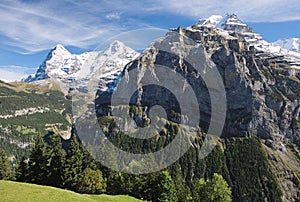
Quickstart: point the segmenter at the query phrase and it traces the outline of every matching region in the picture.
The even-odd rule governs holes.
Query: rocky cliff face
[[[127,102],[130,107],[134,106],[130,115],[139,127],[151,124],[151,108],[158,104],[168,113],[164,118],[174,123],[185,123],[196,117],[184,114],[182,108],[188,108],[200,111],[199,125],[204,132],[208,132],[212,114],[212,98],[222,101],[222,97],[211,97],[219,95],[218,88],[208,87],[213,83],[218,83],[217,80],[221,78],[226,94],[226,118],[221,137],[247,137],[256,136],[263,139],[272,170],[280,182],[284,201],[297,201],[299,197],[299,161],[297,155],[299,148],[293,147],[296,157],[287,147],[290,143],[300,141],[300,54],[280,48],[268,43],[250,27],[243,23],[234,15],[229,15],[224,18],[216,16],[207,20],[200,20],[197,24],[187,28],[172,29],[164,37],[157,40],[135,60],[127,65],[122,74],[123,83],[119,83],[124,91],[118,93],[118,100]],[[111,115],[114,107],[111,101],[113,97],[112,93],[100,94],[96,101],[97,116]],[[195,93],[199,106],[191,105],[180,105],[180,101],[188,104],[192,97],[183,96],[187,85],[190,85]],[[210,81],[205,80],[205,74],[216,69],[220,76],[215,78],[210,77]],[[173,71],[186,81],[176,80],[171,75]],[[168,88],[164,88],[160,86],[177,86],[173,92]],[[162,66],[168,69],[165,74],[161,72]],[[148,85],[155,80],[159,85]],[[127,90],[121,85],[129,85]],[[132,125],[122,126],[129,129]],[[135,90],[129,90],[135,86]],[[178,92],[181,96],[177,97]]]
[[[168,67],[186,78],[191,86],[192,85],[200,105],[199,109],[201,113],[200,127],[207,131],[211,114],[211,100],[208,87],[200,76],[201,72],[193,72],[193,64],[189,64],[186,58],[200,58],[203,66],[209,66],[209,68],[216,68],[220,74],[226,91],[227,103],[227,115],[222,137],[239,136],[244,137],[255,136],[272,141],[276,145],[287,138],[293,140],[299,139],[300,135],[299,123],[300,117],[300,54],[281,54],[270,44],[266,42],[248,26],[240,21],[235,14],[221,18],[214,16],[213,20],[200,20],[198,24],[188,28],[180,28],[171,30],[165,37],[156,41],[135,61],[128,65],[123,72],[123,78],[130,80],[129,72],[133,69],[137,69],[138,78],[133,78],[137,82],[136,86],[140,87],[136,95],[135,103],[140,103],[144,106],[151,105],[150,93],[162,93],[160,99],[166,100],[163,106],[167,110],[179,113],[178,109],[170,104],[175,100],[165,91],[161,92],[161,89],[150,89],[145,93],[146,88],[142,88],[146,70],[150,70],[155,78],[162,82],[169,79],[167,75],[161,77],[155,67],[161,65]],[[144,101],[136,99],[144,96]],[[129,95],[125,93],[121,99]],[[171,53],[176,48],[176,54]],[[179,34],[174,38],[174,33]],[[199,71],[205,71],[204,67]],[[200,54],[195,56],[192,54]]]
[[[288,138],[295,139],[299,138],[299,106],[300,84],[299,79],[300,73],[299,69],[300,59],[299,54],[293,53],[283,54],[275,50],[276,48],[266,42],[248,26],[242,23],[234,16],[228,16],[223,30],[205,24],[194,26],[190,29],[184,30],[183,28],[183,33],[195,38],[200,41],[205,48],[211,53],[211,59],[216,65],[222,75],[227,94],[228,109],[227,120],[223,134],[225,136],[247,136],[256,135],[265,139],[270,139],[278,141]],[[229,35],[224,37],[224,33]],[[210,40],[216,38],[218,40]]]

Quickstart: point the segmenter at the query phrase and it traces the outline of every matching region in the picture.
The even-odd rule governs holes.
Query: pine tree
[[[9,160],[8,159],[5,151],[1,149],[0,150],[0,180],[2,180],[9,179],[10,177],[11,172]]]
[[[50,138],[50,143],[48,146],[47,144],[48,161],[47,168],[48,166],[49,173],[47,177],[47,185],[59,187],[63,187],[63,176],[66,153],[62,148],[62,144],[60,135],[58,134],[52,134]]]
[[[125,188],[126,180],[124,176],[125,175],[126,175],[125,173],[121,173],[116,171],[110,171],[107,178],[107,193],[110,194],[114,195],[117,194],[130,194],[125,191],[129,188]],[[135,190],[137,195],[138,190]],[[136,196],[135,194],[134,196]]]
[[[173,176],[172,174],[172,176],[176,189],[178,201],[182,202],[186,202],[191,201],[191,195],[190,190],[188,186],[186,186],[181,170],[180,164],[177,162],[171,166]]]
[[[25,182],[28,181],[28,170],[29,172],[28,163],[26,161],[25,157],[22,157],[22,158],[17,168],[16,169],[16,180],[21,182]]]
[[[47,166],[48,160],[47,153],[43,138],[41,134],[38,134],[35,138],[34,144],[31,150],[31,153],[29,158],[28,167],[28,176],[26,180],[26,181],[35,183],[40,184],[46,184],[47,180],[48,170]]]
[[[64,183],[64,187],[65,187],[71,190],[75,190],[81,175],[82,171],[83,153],[80,149],[80,146],[77,139],[76,135],[72,135],[70,144],[68,148],[66,161],[64,167],[64,180],[63,178]]]

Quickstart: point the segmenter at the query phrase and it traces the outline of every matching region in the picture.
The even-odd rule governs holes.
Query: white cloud
[[[105,17],[110,20],[116,20],[120,19],[120,14],[118,13],[110,13],[105,16]]]
[[[235,13],[243,20],[249,22],[272,22],[279,21],[300,20],[300,0],[254,0],[250,1],[240,0],[223,0],[225,1],[213,0],[208,1],[200,0],[146,0],[142,1],[134,0],[129,0],[125,1],[119,0],[108,1],[100,0],[89,0],[85,1],[73,0],[31,1],[27,2],[19,0],[14,1],[6,0],[0,1],[0,37],[9,40],[1,40],[1,44],[6,47],[10,47],[18,52],[25,53],[32,53],[48,49],[58,43],[75,46],[81,48],[87,48],[97,45],[107,38],[119,33],[133,29],[149,27],[151,23],[151,15],[162,13],[165,14],[171,13],[190,17],[196,20],[202,17],[207,17],[213,14],[218,14]]]
[[[70,45],[78,47],[85,48],[95,44],[106,36],[111,35],[111,32],[116,31],[116,27],[102,22],[102,19],[78,8],[73,6],[71,11],[68,7],[59,8],[66,5],[55,4],[51,2],[40,4],[28,4],[15,1],[7,1],[7,3],[0,3],[0,34],[11,39],[7,41],[2,41],[3,44],[9,46],[16,47],[18,52],[33,53],[42,50],[48,49],[57,43],[61,43],[65,45]]]
[[[253,1],[245,0],[225,0],[221,1],[217,0],[211,0],[207,1],[201,0],[187,0],[183,1],[173,0],[163,0],[165,1],[156,0],[157,3],[161,5],[161,8],[173,13],[177,13],[181,15],[191,16],[196,18],[203,17],[207,17],[213,14],[217,14],[234,13],[236,14],[245,21],[252,22],[274,22],[296,20],[300,20],[300,0],[251,0]]]
[[[24,78],[26,78],[29,74],[33,73],[33,69],[27,67],[17,66],[12,65],[10,66],[0,66],[0,80],[7,82],[19,81]]]

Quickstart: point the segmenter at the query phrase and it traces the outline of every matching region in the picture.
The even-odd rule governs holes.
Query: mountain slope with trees
[[[61,91],[60,86],[50,79],[46,81],[33,83],[29,84],[21,82],[15,83],[8,83],[0,82],[0,147],[4,149],[9,157],[13,162],[19,162],[23,156],[28,157],[31,143],[32,143],[35,136],[40,133],[45,135],[50,131],[54,131],[67,139],[71,133],[71,111],[72,109],[71,102]]]

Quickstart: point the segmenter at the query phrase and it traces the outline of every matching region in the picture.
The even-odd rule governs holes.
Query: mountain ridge
[[[140,54],[119,41],[115,40],[108,45],[105,49],[101,51],[97,51],[85,52],[81,54],[71,54],[63,45],[59,44],[52,48],[48,54],[46,58],[42,63],[37,70],[36,74],[33,76],[29,76],[23,81],[28,83],[46,79],[51,78],[55,80],[61,85],[65,88],[69,88],[75,86],[86,86],[88,81],[91,76],[95,76],[99,71],[106,74],[105,78],[102,78],[103,85],[105,86],[107,82],[115,79],[122,70],[123,66],[124,66]]]
[[[196,25],[199,26],[207,26],[212,25],[224,30],[228,31],[243,32],[254,32],[253,29],[246,24],[241,21],[236,14],[226,14],[225,16],[217,15],[213,15],[208,18],[204,19],[200,19]]]
[[[300,54],[297,48],[297,43],[295,43],[296,38],[288,39],[284,40],[280,40],[276,42],[270,43],[264,40],[260,34],[255,32],[252,28],[243,22],[234,14],[228,14],[224,16],[218,15],[214,15],[206,19],[200,19],[196,24],[192,26],[187,28],[192,30],[201,27],[214,27],[218,29],[220,33],[224,33],[226,35],[231,35],[235,36],[237,34],[241,36],[245,40],[250,44],[248,45],[255,47],[259,51],[278,57],[283,57],[291,63],[293,68],[300,68]]]

